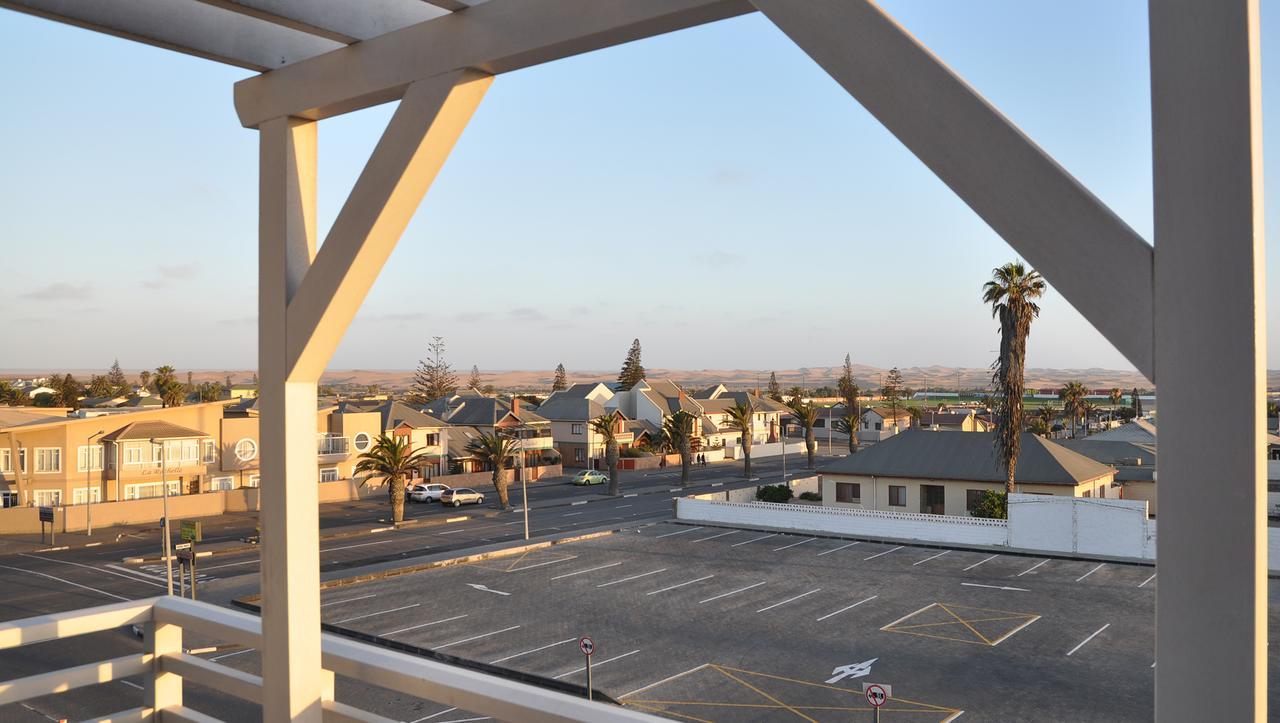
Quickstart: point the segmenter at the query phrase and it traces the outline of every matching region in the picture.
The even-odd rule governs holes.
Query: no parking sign
[[[872,706],[875,713],[875,720],[879,722],[879,710],[888,700],[891,696],[891,688],[888,684],[870,683],[864,683],[864,694],[868,703]]]

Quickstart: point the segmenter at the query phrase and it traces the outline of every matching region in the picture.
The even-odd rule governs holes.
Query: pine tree
[[[114,389],[109,381],[107,376],[95,374],[91,376],[87,392],[89,397],[109,397],[114,393]]]
[[[474,389],[480,389],[483,383],[477,366],[473,365],[468,382],[468,386]]]
[[[1131,401],[1131,405],[1136,417],[1142,416],[1143,412],[1142,403],[1139,395],[1139,391],[1136,387],[1132,389]]]
[[[638,338],[632,343],[618,377],[618,382],[622,390],[629,390],[645,378],[645,370],[641,362],[641,347]]]
[[[782,402],[783,400],[781,389],[776,377],[776,373],[771,371],[768,384],[767,392],[767,396],[771,399],[778,402]]]
[[[106,380],[111,389],[111,394],[122,394],[129,390],[129,383],[119,364],[118,359],[115,359],[106,376]]]
[[[429,358],[420,361],[419,366],[415,373],[413,383],[409,397],[410,402],[416,404],[426,404],[436,399],[449,396],[456,392],[458,387],[457,379],[450,364],[444,359],[445,347],[444,338],[436,335],[428,346]]]
[[[892,424],[897,426],[897,417],[898,403],[902,395],[903,380],[900,372],[897,367],[893,367],[889,372],[883,384],[881,393],[884,399],[889,402],[893,411],[894,418]]]
[[[560,391],[567,388],[567,375],[563,363],[557,365],[552,385],[552,392]]]

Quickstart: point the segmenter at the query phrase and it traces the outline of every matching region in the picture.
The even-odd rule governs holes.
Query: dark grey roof
[[[339,403],[338,408],[339,413],[366,412],[375,412],[381,414],[381,427],[384,431],[393,429],[405,423],[414,428],[438,428],[446,426],[445,422],[437,418],[416,410],[403,402],[391,400],[374,403],[346,402]]]
[[[664,415],[673,414],[681,409],[697,416],[702,415],[702,408],[700,404],[682,391],[678,385],[668,380],[645,380],[646,385],[650,388],[640,391],[662,410]]]
[[[1004,482],[1007,475],[994,454],[993,434],[974,432],[956,433],[907,430],[859,452],[840,459],[820,470],[825,473],[885,476],[926,479]],[[1115,473],[1114,469],[1031,433],[1023,433],[1015,479],[1017,483],[1074,485]]]
[[[457,409],[448,420],[451,425],[486,427],[493,427],[511,411],[511,403],[505,400],[485,397],[467,399],[461,408]],[[535,424],[549,422],[546,418],[528,409],[526,404],[522,402],[520,410],[516,416],[523,424]]]
[[[1143,443],[1155,443],[1157,439],[1157,429],[1154,423],[1145,419],[1135,419],[1125,424],[1090,436],[1095,439],[1109,441],[1123,441]]]
[[[1059,444],[1101,463],[1118,466],[1135,466],[1154,467],[1157,459],[1156,445],[1117,440],[1099,439],[1095,435],[1087,438],[1060,440]],[[1141,459],[1141,465],[1131,465],[1133,459]]]
[[[574,394],[572,388],[554,393],[542,404],[538,407],[537,414],[547,419],[557,421],[584,421],[593,419],[605,413],[604,405],[599,402]],[[594,388],[595,384],[589,387]]]

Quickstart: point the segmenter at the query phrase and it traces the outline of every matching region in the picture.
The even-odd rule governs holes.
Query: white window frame
[[[35,450],[35,474],[58,474],[62,473],[62,448],[58,447],[37,447]],[[51,453],[52,461],[56,461],[55,465],[48,469],[43,469],[42,453]]]
[[[0,492],[0,508],[6,508],[15,507],[19,505],[18,493],[15,491],[7,491],[3,492]]]
[[[229,475],[224,475],[211,478],[209,487],[210,491],[221,491],[234,489],[235,481],[234,477]]]
[[[144,499],[149,499],[163,497],[163,491],[162,482],[158,481],[132,484],[125,485],[125,500]],[[182,484],[180,481],[168,481],[169,496],[180,496]],[[157,494],[144,496],[138,494],[141,488],[151,488],[154,487],[161,487]]]
[[[98,445],[80,445],[77,452],[77,471],[82,472],[101,471],[104,469],[105,457],[105,446],[100,444]],[[89,454],[91,450],[96,452],[94,460],[89,460]]]
[[[213,464],[218,461],[217,452],[217,445],[215,440],[209,439],[202,440],[203,454],[203,462],[206,464]]]
[[[246,486],[253,488],[260,488],[260,474],[250,474]]]
[[[12,449],[6,446],[0,449],[0,473],[13,473],[14,471],[12,460]],[[26,462],[25,448],[19,448],[19,457],[22,467],[21,472],[26,474]]]
[[[585,423],[571,423],[571,435],[580,435],[585,434]]]
[[[63,490],[59,489],[32,489],[31,494],[35,506],[40,507],[56,507],[61,505]],[[40,498],[52,496],[52,500],[43,500]]]
[[[100,486],[93,486],[91,487],[81,487],[72,489],[72,505],[79,505],[86,504],[91,496],[93,504],[102,502],[102,490]]]
[[[334,467],[322,467],[319,471],[319,482],[334,482],[340,480],[340,474],[338,469],[335,465]],[[332,473],[332,479],[326,479],[326,473]]]
[[[237,441],[233,448],[236,458],[241,462],[249,462],[257,458],[258,452],[258,445],[255,439],[245,437]],[[246,443],[250,444],[253,452],[247,455],[242,453],[241,446]]]
[[[133,466],[144,464],[143,453],[144,446],[133,444],[126,444],[123,449],[124,465]]]
[[[362,453],[370,449],[373,443],[372,437],[366,432],[357,432],[352,439],[352,444],[355,450]]]

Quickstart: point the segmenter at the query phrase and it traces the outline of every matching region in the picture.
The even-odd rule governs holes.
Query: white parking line
[[[26,573],[50,579],[92,591],[110,597],[123,601],[128,601],[128,598],[102,590],[44,573],[26,569],[13,567],[5,565],[0,565],[0,568],[8,569]]]
[[[1100,563],[1095,567],[1090,570],[1080,577],[1076,579],[1077,583],[1081,581],[1098,570],[1105,566],[1105,563]]]
[[[250,652],[254,651],[254,648],[247,648],[242,650],[237,651],[209,658],[210,662],[215,662],[227,658]]]
[[[243,561],[210,566],[202,565],[198,568],[202,571],[205,571],[230,567],[254,564],[260,563],[260,559],[252,559]]]
[[[510,655],[491,661],[490,664],[498,664],[519,657],[544,650],[555,646],[573,642],[579,638],[575,637],[558,641],[532,649]]]
[[[517,572],[532,569],[543,566],[576,559],[577,559],[578,555],[573,555],[571,556],[520,567],[510,571],[511,572]]]
[[[370,613],[352,617],[337,621],[333,624],[340,624],[368,618],[390,613],[418,607],[421,603],[412,604],[387,610]]]
[[[755,612],[759,613],[764,612],[805,597],[818,592],[822,589],[818,588],[801,594],[792,598],[787,599],[760,609]]]
[[[613,509],[621,509],[631,507],[635,505],[631,504],[626,504],[624,505],[618,505]]]
[[[667,677],[655,682],[625,693],[618,697],[619,700],[658,686],[662,684],[696,671],[700,670],[709,664],[703,664],[682,672]]]
[[[977,567],[998,557],[998,555],[992,555],[984,559],[967,567],[965,567],[963,571],[967,571]]]
[[[467,613],[451,617],[420,624],[392,631],[382,634],[384,636],[388,636],[435,625],[468,617]]]
[[[947,550],[937,554],[914,563],[913,562],[913,566],[916,566],[950,553],[952,550]]]
[[[638,649],[620,655],[597,662],[591,664],[594,669],[609,662],[621,659],[640,652]],[[584,672],[586,670],[585,666],[552,677],[557,680],[578,673]]]
[[[443,532],[437,533],[441,535],[446,535],[455,534],[461,532],[467,531],[467,528],[461,528],[459,529],[451,530]]]
[[[86,568],[96,572],[105,572],[135,582],[145,582],[160,587],[166,586],[160,582],[155,582],[148,580],[141,580],[134,576],[139,576],[150,578],[150,575],[125,568],[119,568],[114,565],[107,565],[107,567],[117,568],[127,575],[120,572],[114,572],[95,566],[65,560],[22,553],[18,553],[18,556]]]
[[[507,632],[520,628],[520,625],[515,625],[503,629],[454,641],[433,648],[437,650],[471,641],[480,639]]]
[[[877,594],[867,598],[816,619],[816,621],[822,621],[829,618],[853,608],[877,598]]]
[[[677,584],[664,588],[646,593],[649,596],[675,589],[713,578],[715,574],[709,575]]]
[[[560,516],[564,517],[575,516],[585,514],[585,511],[578,511],[580,512],[576,512],[566,513]]]
[[[637,579],[666,571],[667,568],[660,569],[640,574],[612,581],[597,585],[597,588],[613,585]]]
[[[700,538],[692,541],[695,542],[700,542],[735,534],[739,532],[739,530],[729,530],[731,531],[716,534],[705,538]]]
[[[402,538],[393,538],[376,541],[330,548],[321,548],[319,552],[330,552],[363,547],[367,546],[385,544],[395,542],[403,541]]]
[[[319,607],[324,607],[330,605],[356,601],[371,598],[376,596],[376,593],[350,598],[348,598],[330,601],[322,603]]]
[[[833,553],[861,543],[860,541],[854,541],[840,547],[829,550],[820,553],[816,556],[821,556]]]
[[[692,527],[694,528],[689,528],[656,536],[654,539],[660,539],[666,537],[683,534],[694,531],[704,529],[700,527]]]
[[[766,584],[767,580],[761,582],[718,595],[704,600],[699,601],[699,605],[726,597]]]
[[[563,574],[549,578],[552,580],[556,580],[577,575],[617,566],[623,564],[621,561],[619,562],[611,563],[595,567],[585,569]]]
[[[412,721],[411,723],[421,723],[423,722],[457,710],[457,707],[451,707],[433,714]]]
[[[1022,572],[1017,574],[1016,576],[1020,577],[1033,571],[1048,562],[1048,558],[1027,569]]]
[[[864,561],[874,559],[898,550],[903,549],[904,546],[898,546],[888,550],[875,554],[864,559]]]
[[[445,721],[440,721],[440,723],[472,723],[477,721],[492,720],[490,717],[484,716],[482,717],[477,717],[456,719],[452,719]]]
[[[788,545],[782,547],[776,548],[772,551],[779,551],[787,549],[807,543],[818,538],[809,538],[798,542]]]
[[[1153,573],[1150,577],[1145,580],[1145,581],[1138,585],[1139,588],[1145,587],[1145,586],[1156,578],[1156,574]]]
[[[1109,627],[1111,623],[1107,623],[1082,641],[1065,655],[1070,656],[1081,648],[1099,634]]]
[[[731,547],[736,547],[777,536],[778,532],[749,540],[731,545]]]

